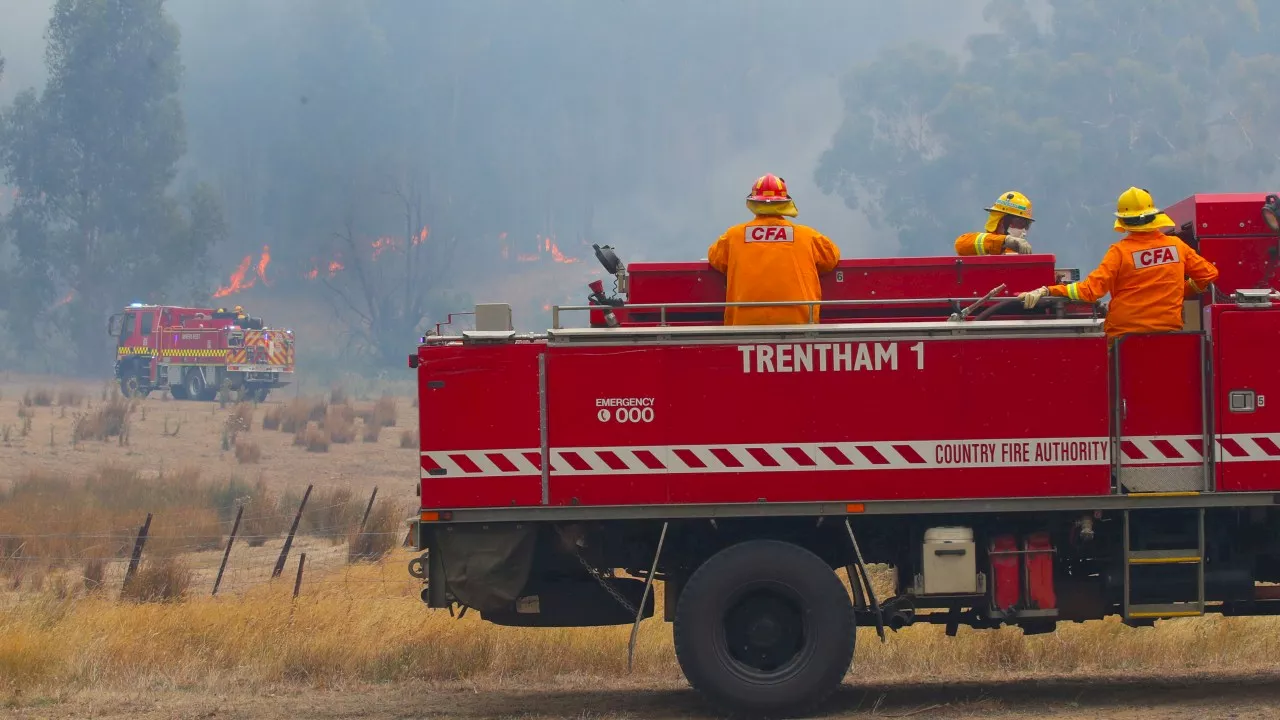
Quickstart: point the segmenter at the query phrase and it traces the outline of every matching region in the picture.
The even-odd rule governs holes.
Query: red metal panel
[[[1109,489],[1108,401],[1105,345],[1102,338],[963,340],[829,345],[815,344],[752,346],[721,345],[609,348],[551,348],[548,360],[553,468],[549,490],[552,504],[596,504],[815,501],[1105,494]],[[630,404],[654,409],[650,420],[621,422],[599,411]],[[624,474],[610,470],[595,450],[616,450],[630,469]],[[648,461],[633,456],[634,447],[649,453]],[[810,356],[807,368],[796,358],[802,351]],[[759,362],[764,351],[772,357],[769,366]],[[574,456],[558,457],[567,448]]]
[[[1241,309],[1224,305],[1215,307],[1211,322],[1216,356],[1216,411],[1219,452],[1218,457],[1219,489],[1225,491],[1261,491],[1280,490],[1280,379],[1272,360],[1280,350],[1280,307],[1269,309]],[[1229,403],[1229,393],[1235,390],[1251,390],[1257,395],[1256,408],[1253,412],[1233,412]]]
[[[1028,606],[1037,609],[1052,609],[1057,607],[1053,575],[1053,556],[1049,533],[1045,532],[1036,532],[1026,537],[1025,548],[1030,554],[1025,555],[1028,579]]]
[[[1186,223],[1193,223],[1197,238],[1216,237],[1231,237],[1270,234],[1262,219],[1261,210],[1267,193],[1253,193],[1233,193],[1199,194],[1188,197],[1168,207],[1165,212],[1180,226]]]
[[[1123,401],[1121,417],[1121,463],[1128,465],[1192,466],[1202,464],[1203,410],[1203,375],[1201,353],[1202,336],[1194,333],[1128,335],[1118,341],[1114,349],[1119,357],[1119,392]]]
[[[1205,238],[1200,240],[1198,252],[1218,268],[1219,276],[1215,283],[1220,291],[1229,294],[1239,289],[1280,288],[1280,278],[1277,271],[1277,249],[1280,239],[1273,235],[1229,238]]]
[[[1006,283],[1012,292],[1054,283],[1054,255],[1029,255],[1025,256],[946,257],[843,259],[834,271],[821,276],[823,299],[829,300],[895,299],[941,297],[979,297],[1001,283]],[[628,266],[629,301],[638,304],[688,302],[724,302],[726,279],[706,262],[681,263],[634,263]]]
[[[418,370],[420,428],[422,455],[422,506],[448,508],[535,505],[541,502],[541,481],[538,462],[517,454],[519,471],[509,473],[504,454],[498,462],[482,453],[467,455],[465,451],[524,449],[540,448],[538,376],[537,355],[546,348],[541,343],[494,346],[430,346],[419,349],[420,364]],[[442,451],[439,460],[454,469],[447,475],[435,476],[427,472],[438,465],[426,451]],[[461,469],[472,470],[472,466],[493,471],[485,477],[469,477]]]

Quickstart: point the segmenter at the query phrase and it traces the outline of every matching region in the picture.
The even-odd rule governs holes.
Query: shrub
[[[35,390],[27,390],[23,398],[23,405],[30,407],[31,406],[48,407],[53,404],[54,396],[54,392],[46,388],[39,388]]]
[[[93,593],[102,589],[104,580],[106,563],[101,557],[88,560],[83,571],[83,579],[84,589],[89,593]]]
[[[348,394],[345,388],[339,384],[335,384],[331,387],[330,394],[330,398],[329,402],[332,404],[342,404],[346,402],[348,398]]]
[[[277,405],[267,409],[264,413],[262,424],[264,430],[280,430],[284,413],[284,407]]]
[[[305,399],[294,399],[281,410],[281,421],[278,429],[283,432],[297,432],[305,427],[308,422],[312,420],[311,416],[312,412],[311,406]],[[322,413],[320,419],[324,418]]]
[[[406,429],[401,432],[399,444],[402,449],[415,449],[420,448],[419,432],[415,430]]]
[[[362,427],[362,438],[365,443],[377,443],[382,427],[379,423],[365,423]]]

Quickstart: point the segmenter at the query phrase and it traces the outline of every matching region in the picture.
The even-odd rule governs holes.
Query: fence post
[[[211,594],[216,596],[225,568],[227,564],[232,545],[236,536],[243,512],[244,507],[243,504],[238,504],[237,512],[224,554],[216,577],[214,586]]]
[[[148,513],[143,525],[139,529],[131,557],[122,586],[122,590],[126,587],[137,571],[152,519],[152,514]]]
[[[301,582],[302,582],[306,554],[305,552],[300,554],[297,573],[293,593],[293,598],[295,599],[299,596]]]
[[[372,492],[361,522],[359,528],[359,532],[363,532],[368,518],[375,500],[378,490],[376,485]]]
[[[309,484],[300,503],[291,527],[275,566],[272,575],[273,579],[280,576],[282,572],[303,512],[313,486]]]

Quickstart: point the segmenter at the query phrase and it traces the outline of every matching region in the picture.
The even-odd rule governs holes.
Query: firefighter
[[[826,237],[812,228],[793,223],[786,218],[798,216],[798,212],[783,179],[769,173],[757,179],[746,199],[746,206],[755,215],[751,221],[730,227],[708,250],[708,260],[713,268],[727,276],[727,302],[821,301],[819,274],[834,270],[840,258],[839,248]],[[810,308],[805,305],[781,305],[772,307],[728,307],[725,311],[724,325],[802,324],[810,321]],[[815,305],[811,322],[818,322],[819,312]]]
[[[247,315],[243,310],[242,306],[236,305],[233,310],[236,321],[243,328],[247,320]]]
[[[990,207],[985,208],[989,215],[983,232],[967,233],[956,238],[955,247],[957,254],[967,256],[1003,254],[1031,254],[1031,246],[1025,239],[1033,218],[1031,201],[1021,192],[1010,191],[1002,194]]]
[[[1165,229],[1176,227],[1175,222],[1155,206],[1152,195],[1145,189],[1131,187],[1118,197],[1114,230],[1127,234],[1108,249],[1099,267],[1082,282],[1044,287],[1018,294],[1026,308],[1032,308],[1046,294],[1094,303],[1110,292],[1111,298],[1106,320],[1106,329],[1109,347],[1121,335],[1136,332],[1165,332],[1181,330],[1183,326],[1183,298],[1202,294],[1218,276],[1218,270],[1178,237],[1166,234]]]

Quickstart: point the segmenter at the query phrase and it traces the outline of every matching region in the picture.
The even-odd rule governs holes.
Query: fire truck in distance
[[[108,333],[118,339],[115,374],[125,396],[145,396],[154,390],[167,388],[175,399],[212,400],[224,384],[247,399],[264,401],[271,389],[288,385],[294,373],[294,338],[292,330],[267,327],[261,319],[223,309],[183,307],[134,303],[108,319]]]
[[[409,564],[429,608],[469,607],[498,625],[549,627],[624,624],[636,629],[654,612],[653,581],[661,581],[678,660],[690,684],[723,710],[772,715],[808,712],[834,690],[850,670],[856,629],[884,633],[918,622],[983,629],[1015,624],[1028,634],[1115,614],[1131,625],[1212,612],[1233,615],[1280,614],[1280,561],[1280,371],[1265,359],[1280,351],[1280,294],[1275,292],[1280,238],[1277,196],[1249,193],[1193,196],[1168,209],[1180,236],[1220,270],[1216,289],[1185,304],[1183,331],[1125,336],[1108,352],[1101,308],[1055,299],[1026,311],[1013,294],[1080,274],[1056,268],[1053,255],[847,259],[823,278],[820,324],[723,327],[724,279],[704,262],[622,264],[608,246],[596,254],[618,286],[612,295],[596,280],[586,306],[553,308],[553,328],[539,334],[514,331],[508,305],[477,306],[475,331],[424,338],[408,362],[418,375],[422,445],[416,547],[424,552]],[[896,576],[892,593],[876,593],[866,567],[884,563]],[[566,328],[560,318],[573,311],[590,321]]]

